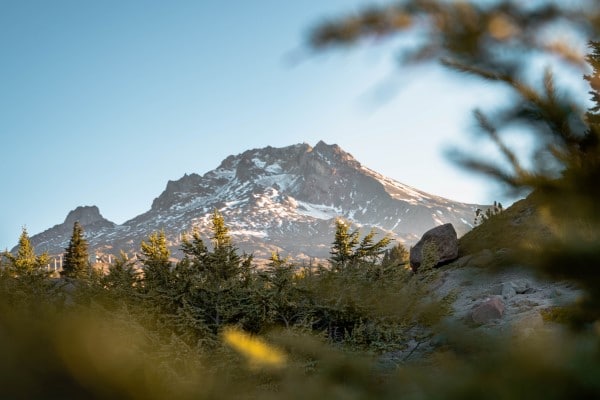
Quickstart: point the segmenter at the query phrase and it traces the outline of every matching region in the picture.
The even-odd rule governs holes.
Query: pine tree
[[[265,281],[265,286],[261,293],[265,311],[267,314],[264,318],[267,320],[271,320],[276,323],[283,323],[286,328],[288,328],[301,317],[304,311],[300,306],[302,302],[302,296],[295,283],[296,279],[293,265],[289,263],[287,259],[282,259],[278,252],[273,252],[269,263],[264,270],[260,277]]]
[[[241,274],[241,259],[237,252],[237,248],[232,243],[228,228],[225,224],[223,216],[219,211],[215,209],[212,215],[212,234],[211,241],[214,249],[209,253],[208,262],[210,269],[211,278],[220,281],[226,281]]]
[[[185,256],[176,264],[172,272],[172,276],[174,289],[177,293],[177,299],[178,303],[182,308],[186,303],[194,305],[201,303],[199,296],[199,290],[208,280],[207,276],[208,272],[208,250],[198,231],[194,229],[191,239],[185,235],[182,241],[181,250]]]
[[[23,228],[19,239],[16,257],[7,251],[3,254],[6,261],[6,265],[11,274],[18,276],[46,275],[45,267],[47,266],[49,258],[46,252],[37,257],[34,248],[29,238],[26,228]]]
[[[359,237],[360,233],[358,229],[350,231],[350,224],[340,218],[336,222],[336,227],[335,238],[330,251],[330,262],[334,270],[342,271],[352,266],[356,266],[362,263],[376,263],[385,251],[385,247],[389,245],[391,239],[387,236],[376,242],[374,240],[375,230],[372,230],[360,240]]]
[[[181,249],[184,255],[183,259],[176,264],[170,275],[172,295],[171,300],[175,309],[171,322],[186,340],[194,345],[199,339],[204,341],[215,338],[216,329],[212,329],[206,321],[210,321],[214,312],[214,287],[209,258],[209,252],[198,230],[194,229],[191,236],[184,235],[182,242]]]
[[[216,333],[224,323],[242,323],[249,306],[248,301],[251,297],[250,282],[252,278],[252,256],[240,256],[237,249],[234,245],[223,217],[216,208],[211,217],[212,222],[210,239],[212,246],[211,251],[207,248],[198,231],[193,232],[191,240],[186,237],[183,241],[182,248],[185,257],[175,268],[174,272],[180,306],[185,308],[189,311],[194,310],[194,314]]]
[[[369,233],[361,240],[359,246],[354,252],[356,260],[360,262],[373,263],[377,263],[381,257],[385,252],[385,248],[389,245],[391,241],[390,237],[386,236],[378,241],[374,243],[374,238],[376,233],[374,229],[371,229]]]
[[[142,240],[141,245],[141,249],[142,255],[141,259],[144,265],[144,284],[146,291],[151,292],[155,291],[159,294],[164,295],[169,291],[171,279],[171,263],[169,260],[170,252],[168,248],[164,231],[152,233],[149,237],[147,242]]]
[[[18,272],[32,271],[36,264],[36,257],[34,248],[32,245],[28,236],[26,228],[22,228],[22,233],[19,239],[18,249],[14,264],[15,268]]]
[[[88,279],[91,274],[91,266],[89,262],[88,245],[84,235],[83,229],[77,220],[73,227],[73,232],[68,246],[65,251],[63,266],[62,276],[70,278],[83,279]]]
[[[136,272],[133,260],[130,259],[125,252],[121,251],[119,257],[116,257],[110,266],[106,275],[101,278],[101,282],[103,286],[109,289],[118,296],[126,296],[132,294],[134,287],[138,281],[138,275]]]
[[[341,219],[337,219],[335,223],[336,225],[335,237],[330,252],[331,256],[329,260],[334,270],[342,271],[343,270],[354,261],[354,248],[359,244],[359,230],[350,231],[350,225],[345,221]]]
[[[23,228],[19,240],[18,249],[16,257],[12,257],[9,255],[13,270],[19,275],[40,273],[43,268],[45,267],[48,262],[48,257],[47,253],[44,253],[39,256],[36,256],[34,248],[30,241],[26,228]]]
[[[392,267],[398,267],[403,266],[407,264],[409,259],[409,253],[405,246],[401,242],[396,245],[385,251],[384,256],[382,260],[382,265]]]
[[[195,283],[193,282],[199,280],[207,273],[208,259],[208,250],[202,239],[198,230],[193,230],[191,240],[185,235],[182,241],[181,250],[184,255],[183,259],[176,264],[174,271],[176,280],[184,291]]]
[[[143,260],[145,263],[152,264],[156,263],[165,264],[169,261],[170,253],[168,248],[164,231],[157,232],[153,232],[148,238],[148,241],[141,241],[141,251],[143,256]]]
[[[188,260],[193,269],[199,272],[204,268],[207,261],[208,250],[201,237],[199,231],[195,229],[192,233],[191,241],[186,235],[183,238],[181,249],[184,255],[184,260]]]
[[[208,269],[207,295],[211,299],[210,318],[214,324],[213,326],[217,329],[224,323],[239,323],[244,313],[248,306],[247,301],[250,295],[248,285],[248,273],[251,268],[252,257],[240,257],[237,249],[233,244],[229,231],[220,212],[215,209],[212,215],[212,232],[211,241],[213,248],[207,257]]]

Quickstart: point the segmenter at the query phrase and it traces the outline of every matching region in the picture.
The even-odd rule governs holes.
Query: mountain
[[[104,218],[96,206],[80,206],[68,213],[67,217],[63,223],[54,226],[41,233],[36,235],[31,238],[32,243],[41,251],[47,251],[52,254],[62,253],[67,246],[72,234],[74,222],[79,221],[86,231],[86,236],[93,235],[98,232],[115,229],[116,224]],[[13,250],[15,252],[16,246]]]
[[[386,177],[362,165],[349,154],[336,145],[329,145],[321,141],[314,147],[304,143],[281,148],[270,147],[245,151],[241,154],[227,157],[217,168],[201,176],[194,173],[167,183],[166,188],[153,202],[150,210],[120,225],[115,224],[103,218],[96,207],[80,207],[69,214],[64,223],[32,237],[32,242],[37,248],[54,254],[62,252],[67,245],[74,221],[78,219],[84,228],[92,251],[115,254],[122,249],[129,252],[138,251],[141,241],[154,231],[163,229],[173,250],[177,250],[181,241],[181,234],[196,228],[208,234],[210,213],[216,208],[221,211],[236,243],[241,250],[254,253],[256,258],[267,258],[273,250],[300,260],[314,257],[326,258],[333,238],[335,218],[344,217],[365,233],[372,227],[410,245],[433,226],[451,222],[460,235],[470,230],[477,205],[461,203],[428,194]]]

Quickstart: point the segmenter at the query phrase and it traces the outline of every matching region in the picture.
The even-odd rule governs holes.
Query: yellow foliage
[[[248,334],[236,328],[228,328],[223,333],[223,338],[226,343],[238,352],[245,356],[251,368],[280,368],[286,365],[286,355],[278,349],[268,344],[261,339]]]

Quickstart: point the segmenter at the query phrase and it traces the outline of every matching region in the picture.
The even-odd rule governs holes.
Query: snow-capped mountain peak
[[[332,238],[335,218],[342,217],[366,229],[375,228],[409,244],[433,226],[452,222],[459,234],[469,230],[476,205],[464,204],[431,195],[384,176],[364,166],[337,145],[329,145],[321,140],[313,147],[305,143],[279,148],[269,147],[250,150],[225,158],[218,167],[201,175],[193,173],[167,183],[165,190],[153,201],[150,210],[120,225],[115,225],[101,218],[98,210],[73,211],[62,225],[66,226],[77,220],[84,226],[91,248],[114,253],[120,249],[136,252],[141,241],[154,231],[164,229],[175,250],[181,239],[181,234],[195,228],[205,231],[209,228],[210,213],[216,208],[222,213],[238,246],[245,251],[255,253],[255,257],[268,257],[273,250],[298,258],[327,257]],[[34,243],[43,241],[49,251],[60,252],[66,245],[64,234],[52,238],[51,230],[31,238]],[[107,222],[98,225],[99,219]]]

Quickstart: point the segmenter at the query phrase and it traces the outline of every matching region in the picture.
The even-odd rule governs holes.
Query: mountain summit
[[[183,234],[194,229],[208,231],[211,212],[216,208],[222,213],[238,246],[245,251],[254,253],[257,258],[267,258],[273,250],[298,258],[327,257],[333,235],[335,218],[342,217],[365,230],[374,228],[408,244],[414,243],[423,232],[435,226],[450,222],[454,225],[459,235],[469,230],[476,205],[460,203],[425,193],[384,176],[364,166],[337,145],[329,145],[320,140],[314,148],[305,143],[281,148],[270,147],[249,150],[237,155],[227,157],[217,168],[202,175],[195,174],[185,175],[178,180],[168,182],[165,189],[153,202],[150,210],[120,225],[116,225],[102,217],[96,207],[81,207],[71,212],[64,223],[32,237],[32,242],[41,249],[59,253],[67,246],[68,237],[62,231],[71,228],[74,221],[78,219],[83,226],[91,248],[100,252],[137,251],[141,241],[154,231],[163,229],[174,251],[178,248]]]
[[[46,251],[52,254],[62,253],[67,246],[73,231],[73,226],[74,222],[79,221],[86,231],[92,233],[114,229],[117,225],[103,217],[100,213],[98,206],[79,206],[74,210],[70,211],[62,224],[58,224],[43,232],[32,237],[32,242],[39,251]],[[16,246],[12,251],[16,251]]]

